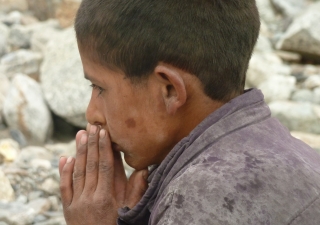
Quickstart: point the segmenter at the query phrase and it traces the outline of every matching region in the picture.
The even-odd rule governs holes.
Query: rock
[[[55,27],[55,24],[57,24],[57,21],[51,20],[52,24],[51,26],[47,26],[42,29],[36,30],[33,34],[31,38],[31,48],[34,52],[35,51],[43,53],[45,49],[47,42],[54,36],[58,33],[58,31]]]
[[[34,225],[66,225],[66,224],[65,220],[63,216],[59,216],[61,217],[53,218],[49,219],[44,222],[37,223]]]
[[[10,86],[10,82],[8,78],[5,76],[1,74],[0,75],[0,124],[2,124],[2,119],[3,121],[2,114],[3,106],[5,99],[6,96]]]
[[[42,21],[44,21],[50,18],[54,18],[55,16],[56,10],[62,0],[28,0],[29,10],[32,11],[35,17]]]
[[[3,112],[4,112],[4,116],[9,127],[16,128],[22,132],[29,142],[29,143],[40,144],[45,142],[51,134],[53,129],[52,124],[52,120],[51,115],[43,98],[41,89],[38,83],[32,79],[24,75],[20,74],[16,75],[12,81],[12,85],[5,100]]]
[[[14,191],[10,183],[10,182],[6,176],[0,168],[0,201],[10,201],[14,200]],[[1,220],[1,211],[0,213],[0,222]],[[1,210],[1,206],[0,208]]]
[[[90,83],[83,78],[83,71],[73,28],[69,28],[58,35],[52,38],[48,44],[44,54],[44,60],[42,64],[40,78],[42,89],[44,92],[45,98],[51,109],[54,113],[68,121],[74,125],[82,127],[86,127],[87,123],[85,116],[85,112],[91,96],[91,90],[88,88]]]
[[[40,65],[42,61],[42,55],[39,53],[33,52],[29,50],[26,50],[22,49],[8,54],[3,57],[0,62],[0,72],[7,75],[9,77],[11,77],[15,75],[13,74],[19,73],[23,73],[31,76],[36,78],[38,77]]]
[[[307,89],[299,89],[301,90],[296,90],[293,94],[291,99],[294,101],[299,102],[313,102],[313,96],[314,96],[312,91]]]
[[[253,87],[257,87],[262,83],[268,79],[274,76],[278,75],[289,76],[291,71],[290,67],[286,65],[284,65],[279,57],[273,53],[269,52],[270,53],[259,54],[261,53],[254,53],[249,63],[249,67],[247,73],[247,82],[248,86]]]
[[[269,0],[256,0],[256,2],[259,12],[261,18],[267,23],[271,23],[275,22],[277,17],[274,8]]]
[[[5,25],[1,23],[0,24],[0,58],[5,54],[8,52],[8,47],[7,45],[9,33],[9,28]]]
[[[309,76],[304,83],[305,88],[312,89],[319,87],[320,87],[320,75],[311,75],[313,76]]]
[[[30,147],[23,148],[14,163],[19,167],[22,168],[30,168],[32,160],[36,159],[40,159],[51,160],[53,156],[44,148],[43,147],[29,146]]]
[[[51,167],[51,162],[49,160],[43,159],[32,159],[30,163],[33,169],[34,168],[36,170],[40,168],[47,169],[45,170],[50,170],[52,166]]]
[[[265,101],[268,103],[277,100],[288,100],[290,97],[293,90],[294,90],[296,81],[294,77],[290,76],[284,77],[286,76],[274,76],[259,85],[258,88],[261,89],[264,95]]]
[[[313,58],[320,58],[320,28],[319,24],[320,18],[320,2],[313,4],[302,14],[295,19],[283,36],[280,40],[276,45],[278,49],[286,50],[296,52],[306,57]]]
[[[26,26],[25,26],[17,24],[11,28],[9,35],[9,43],[14,50],[21,48],[29,48],[30,46],[30,42],[32,31]]]
[[[42,197],[44,193],[41,191],[34,191],[30,192],[28,196],[28,200],[31,201]]]
[[[65,28],[73,25],[74,23],[74,19],[76,15],[76,13],[80,5],[81,1],[82,0],[63,0],[59,5],[56,11],[56,18],[58,19],[61,26],[61,27]]]
[[[42,184],[40,187],[40,190],[42,190],[49,194],[58,195],[59,195],[60,191],[59,182],[56,180],[52,178],[47,178]]]
[[[45,148],[50,152],[55,155],[59,156],[75,156],[76,152],[76,141],[74,140],[70,141],[72,142],[67,143],[63,143],[49,144],[45,145]]]
[[[316,88],[313,90],[313,101],[315,104],[319,104],[320,106],[320,87]]]
[[[271,0],[272,3],[276,10],[282,14],[287,17],[294,17],[301,13],[307,6],[306,1],[304,0]]]
[[[282,51],[278,50],[279,51],[275,51],[275,54],[280,57],[283,61],[289,62],[293,62],[297,63],[301,61],[301,55],[296,53],[286,51]]]
[[[273,50],[272,45],[269,39],[263,35],[259,35],[254,51],[256,52],[263,53],[268,52],[272,52]]]
[[[2,139],[4,140],[0,140],[0,158],[2,158],[4,162],[13,162],[17,157],[20,151],[18,143],[11,139]],[[0,163],[1,163],[1,159],[0,159]]]
[[[20,195],[16,198],[16,202],[22,203],[25,204],[28,202],[28,198],[24,195]]]
[[[27,205],[28,207],[33,209],[34,210],[36,214],[41,214],[49,210],[51,206],[49,200],[45,198],[39,198],[34,200],[33,200],[28,203]]]
[[[316,134],[320,134],[320,106],[313,104],[305,102],[300,102],[280,101],[270,102],[269,106],[271,110],[273,116],[279,119],[281,123],[285,125],[289,130],[294,131],[292,130]]]
[[[312,147],[313,148],[320,149],[320,135],[310,134],[312,133],[307,133],[296,131],[292,131],[291,134],[292,136],[296,137],[296,138],[301,140]]]
[[[11,26],[15,24],[21,24],[22,14],[21,12],[17,11],[13,11],[11,12],[2,19],[1,20],[3,23],[9,26]]]
[[[32,224],[33,220],[36,215],[34,209],[28,207],[28,206],[18,202],[4,203],[0,203],[0,221],[6,222],[7,223],[11,225],[21,225]]]
[[[50,200],[51,210],[56,211],[58,211],[61,207],[61,203],[58,197],[56,196],[49,196],[48,198],[49,202]]]
[[[26,11],[28,8],[28,4],[26,0],[1,0],[0,3],[0,12],[8,12],[16,10],[21,11]]]

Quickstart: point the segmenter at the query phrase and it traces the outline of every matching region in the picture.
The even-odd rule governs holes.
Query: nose
[[[93,94],[92,93],[91,98],[86,111],[86,117],[87,121],[91,124],[102,125],[100,126],[105,125],[106,121],[103,113],[103,109],[102,107],[103,103],[101,102],[102,100],[98,98],[93,96]]]

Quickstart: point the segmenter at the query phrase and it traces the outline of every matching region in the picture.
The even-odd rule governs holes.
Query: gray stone
[[[301,13],[307,6],[307,4],[305,0],[271,0],[272,3],[276,10],[284,15],[284,16],[289,17],[294,17]]]
[[[312,5],[302,14],[295,19],[283,36],[277,44],[277,48],[279,49],[297,52],[307,57],[313,57],[320,58],[320,28],[319,24],[320,18],[320,2],[319,2]]]
[[[43,29],[36,29],[33,33],[32,37],[31,38],[31,48],[34,52],[35,51],[43,53],[49,40],[53,37],[59,32],[56,27],[58,27],[58,21],[52,20],[51,20],[47,22],[48,25],[43,27]]]
[[[256,2],[259,12],[261,18],[267,23],[272,23],[276,21],[276,14],[275,10],[270,1],[271,0],[256,0]]]
[[[32,31],[26,26],[25,26],[17,24],[11,28],[9,35],[9,43],[13,49],[25,48],[29,48],[30,46],[30,42]]]
[[[59,182],[56,180],[52,178],[48,178],[44,180],[44,181],[39,188],[44,191],[49,194],[55,195],[59,195],[60,191],[59,186]]]
[[[268,53],[254,53],[250,61],[249,66],[247,73],[247,85],[250,87],[258,87],[260,84],[274,76],[281,75],[285,76],[289,76],[291,72],[291,68],[288,66],[283,64],[282,61],[276,54],[270,52]]]
[[[312,75],[308,77],[304,83],[304,87],[309,89],[313,89],[319,87],[320,87],[320,75]]]
[[[3,109],[3,105],[8,91],[10,86],[10,82],[8,78],[5,76],[1,74],[0,75],[0,126],[3,122],[3,112],[2,114]]]
[[[49,210],[51,206],[49,200],[45,198],[39,198],[34,200],[33,200],[28,203],[27,205],[28,207],[33,209],[34,210],[36,214],[41,214]]]
[[[5,100],[3,112],[4,112],[5,119],[9,127],[16,128],[22,132],[29,142],[29,143],[40,144],[45,142],[51,134],[53,129],[53,125],[52,121],[51,114],[43,98],[41,89],[38,83],[32,79],[25,75],[16,75],[12,81],[12,85]]]
[[[17,11],[13,11],[11,12],[4,17],[5,18],[0,19],[1,22],[7,25],[11,26],[15,24],[21,24],[22,14],[21,12]]]
[[[291,99],[296,102],[313,102],[313,92],[311,90],[305,89],[299,89],[301,90],[296,90],[293,94]]]
[[[44,92],[45,98],[51,109],[54,113],[73,124],[84,128],[87,124],[85,117],[85,112],[90,99],[91,93],[89,86],[90,83],[84,79],[83,70],[78,50],[73,28],[70,28],[53,37],[47,45],[44,55],[44,60],[41,69],[41,74],[40,79],[42,88]]]
[[[0,170],[0,201],[10,201],[14,200],[14,191],[11,185],[9,180],[8,179],[1,169]],[[1,222],[1,218],[0,220]]]
[[[30,208],[27,206],[21,203],[17,202],[5,203],[1,203],[0,201],[0,221],[6,222],[10,225],[25,225],[32,224],[33,220],[36,215],[34,209]]]
[[[22,168],[29,168],[31,167],[31,163],[33,159],[42,159],[51,160],[53,156],[44,148],[43,147],[29,146],[30,147],[23,148],[14,163],[19,167]]]
[[[9,28],[5,25],[1,23],[0,24],[0,58],[5,54],[8,52],[8,44],[7,46],[9,32]]]
[[[313,104],[305,102],[300,102],[280,101],[276,101],[269,104],[271,111],[273,116],[279,119],[281,123],[283,123],[289,130],[294,131],[292,130],[299,131],[309,133],[320,134],[320,106]]]
[[[256,43],[254,51],[259,53],[272,52],[273,50],[272,45],[269,39],[265,36],[260,34],[258,38],[257,43]]]
[[[26,50],[22,49],[11,53],[7,54],[1,59],[0,64],[0,72],[1,72],[9,77],[13,77],[15,73],[23,73],[29,75],[33,77],[37,77],[39,73],[40,65],[42,61],[42,55],[39,53],[33,52],[29,50]]]
[[[274,76],[259,85],[258,88],[261,89],[264,95],[265,101],[268,103],[277,100],[288,100],[290,97],[293,90],[294,90],[296,81],[294,77],[290,76]]]

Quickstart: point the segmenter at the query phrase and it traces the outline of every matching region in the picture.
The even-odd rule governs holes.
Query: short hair
[[[259,15],[255,0],[123,0],[83,0],[77,13],[75,24],[76,37],[80,48],[84,50],[96,62],[111,69],[121,70],[128,77],[133,79],[146,77],[153,72],[159,62],[167,63],[181,69],[198,77],[202,84],[204,93],[214,100],[228,101],[235,95],[242,93],[244,88],[246,73],[251,55],[259,33],[260,24]]]

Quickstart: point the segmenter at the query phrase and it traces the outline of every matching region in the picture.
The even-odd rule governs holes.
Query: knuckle
[[[93,161],[88,161],[86,165],[86,168],[87,172],[91,172],[95,171],[98,167],[98,163]]]
[[[100,162],[99,165],[99,172],[104,173],[110,173],[113,167],[112,166],[110,163],[103,161],[104,162]]]
[[[85,176],[85,172],[84,171],[76,170],[75,171],[73,174],[73,180],[75,181],[81,179],[83,179]]]

